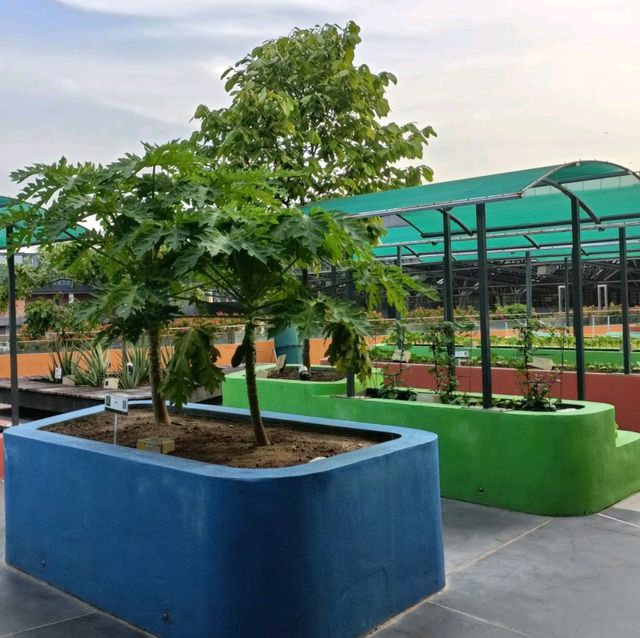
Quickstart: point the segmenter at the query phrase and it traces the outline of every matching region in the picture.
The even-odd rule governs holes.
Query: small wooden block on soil
[[[166,454],[175,450],[175,442],[173,439],[162,437],[155,437],[153,436],[140,439],[137,442],[137,449],[146,451],[150,451],[159,453]]]

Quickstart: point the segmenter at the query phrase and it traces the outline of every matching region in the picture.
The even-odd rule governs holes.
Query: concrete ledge
[[[6,459],[6,556],[9,563],[128,621],[166,638],[236,638],[260,636],[294,636],[298,638],[354,638],[444,586],[436,436],[431,433],[314,418],[294,418],[308,428],[317,426],[374,432],[389,441],[310,464],[278,469],[255,470],[224,467],[134,450],[42,431],[42,426],[101,411],[96,407],[11,428],[4,436]],[[189,405],[189,410],[246,418],[246,410]],[[265,414],[266,418],[292,420],[291,414]]]

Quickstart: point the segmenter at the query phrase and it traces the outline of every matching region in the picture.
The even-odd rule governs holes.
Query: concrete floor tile
[[[397,621],[373,634],[371,638],[522,638],[523,634],[508,629],[431,603],[425,602]]]
[[[149,635],[118,622],[101,613],[92,613],[81,617],[12,634],[8,638],[147,638]]]
[[[640,512],[640,492],[638,492],[615,504],[613,507],[627,510],[631,510],[635,511]]]
[[[88,606],[64,594],[4,565],[0,563],[0,636],[42,625],[83,615],[92,610]]]
[[[640,528],[599,516],[577,518],[556,519],[465,569],[450,576],[447,590],[432,597],[434,602],[508,627],[528,635],[544,638],[637,638],[640,634],[637,594],[640,590]]]
[[[448,574],[466,565],[551,519],[544,517],[531,515],[488,507],[442,498],[442,509],[445,555],[445,567]]]
[[[640,511],[619,508],[617,507],[613,507],[601,513],[599,516],[604,517],[608,517],[622,521],[640,526]]]

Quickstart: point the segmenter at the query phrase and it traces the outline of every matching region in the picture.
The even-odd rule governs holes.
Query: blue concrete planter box
[[[344,638],[358,636],[444,586],[436,435],[416,430],[270,413],[266,417],[319,426],[377,433],[388,441],[306,465],[275,469],[238,469],[160,455],[43,431],[41,427],[101,411],[100,407],[57,416],[9,429],[4,434],[6,465],[6,560],[13,566],[160,636],[187,638]],[[189,410],[245,420],[247,410],[190,405]]]

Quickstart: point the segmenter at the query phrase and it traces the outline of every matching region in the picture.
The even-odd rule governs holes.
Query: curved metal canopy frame
[[[626,227],[640,223],[640,190],[634,184],[631,198],[620,211],[601,213],[588,203],[589,196],[571,189],[568,185],[626,176],[640,182],[640,174],[618,163],[587,160],[478,178],[364,195],[318,203],[317,206],[339,211],[350,217],[361,218],[394,216],[414,231],[398,237],[401,233],[391,232],[391,241],[381,244],[380,249],[397,249],[397,262],[401,264],[403,247],[416,259],[441,257],[444,265],[444,287],[445,317],[453,317],[452,264],[455,254],[477,255],[479,276],[481,344],[483,364],[483,406],[491,407],[491,387],[487,264],[490,253],[501,254],[502,261],[510,250],[521,251],[526,257],[527,272],[531,273],[531,253],[548,251],[554,249],[566,250],[571,256],[573,300],[574,308],[582,308],[582,287],[581,258],[585,251],[581,244],[581,228],[619,230],[617,243],[621,265],[621,284],[623,292],[623,341],[625,372],[629,372],[628,290],[626,276],[627,242],[634,253],[637,238],[627,240]],[[556,212],[555,203],[550,199],[546,210],[540,201],[540,214],[528,219],[526,210],[509,209],[503,224],[487,225],[486,209],[495,203],[524,199],[527,194],[541,187],[550,187],[570,200],[570,219]],[[583,323],[582,312],[574,313],[573,330],[576,341],[576,360],[578,375],[578,398],[585,398]],[[522,237],[526,245],[509,245],[487,249],[487,238]],[[476,251],[452,250],[452,238],[476,240]],[[543,232],[558,233],[558,237],[540,244],[530,237]],[[438,229],[432,218],[415,214],[435,210],[442,216],[442,228]],[[614,246],[616,241],[586,241],[584,246]],[[471,213],[469,207],[475,207],[475,228],[470,226]],[[442,251],[424,250],[441,242],[444,246]],[[462,214],[456,214],[459,207],[468,207]],[[392,256],[387,252],[379,257],[388,260]],[[571,231],[571,242],[567,242],[567,231]],[[452,222],[459,226],[454,232],[451,227]]]

